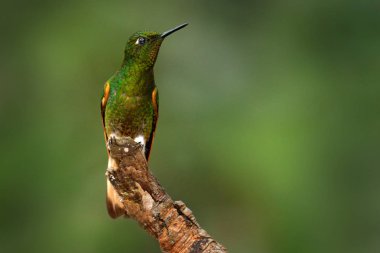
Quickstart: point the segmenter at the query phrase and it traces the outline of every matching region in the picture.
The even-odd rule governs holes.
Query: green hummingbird
[[[161,45],[164,39],[169,35],[185,27],[187,22],[163,33],[151,32],[135,32],[129,39],[126,45],[124,53],[124,59],[120,68],[105,84],[102,98],[101,99],[101,112],[106,144],[111,137],[129,137],[142,144],[144,153],[148,161],[153,140],[158,118],[158,91],[155,83],[153,69]],[[107,179],[107,207],[109,215],[114,219],[124,214],[123,206],[119,199],[118,195],[111,183]]]

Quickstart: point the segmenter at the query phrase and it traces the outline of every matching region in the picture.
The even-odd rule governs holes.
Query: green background
[[[201,225],[232,252],[267,252],[271,253],[300,252],[379,252],[380,248],[380,147],[380,5],[378,1],[164,1],[19,1],[2,0],[0,6],[0,54],[1,175],[0,180],[0,252],[160,252],[157,243],[132,220],[108,218],[105,207],[105,172],[107,160],[101,124],[99,103],[104,83],[120,65],[125,42],[133,32],[146,29],[162,32],[184,22],[190,22],[189,26],[167,39],[162,46],[155,69],[156,79],[160,94],[160,117],[150,164],[153,172],[174,199],[181,199],[191,208]]]

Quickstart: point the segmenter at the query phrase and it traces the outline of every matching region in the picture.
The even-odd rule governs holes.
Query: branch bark
[[[126,215],[134,219],[149,233],[156,238],[163,252],[180,253],[196,253],[200,252],[211,253],[222,253],[227,252],[224,247],[207,234],[205,230],[200,227],[190,209],[181,201],[173,201],[156,179],[149,171],[147,162],[141,150],[141,146],[129,138],[113,139],[109,140],[108,147],[110,154],[110,159],[106,175],[118,193],[123,204]]]

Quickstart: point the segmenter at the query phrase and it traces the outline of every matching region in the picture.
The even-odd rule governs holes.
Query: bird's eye
[[[136,44],[137,45],[141,45],[145,44],[146,40],[144,37],[139,37],[136,41],[135,45]]]

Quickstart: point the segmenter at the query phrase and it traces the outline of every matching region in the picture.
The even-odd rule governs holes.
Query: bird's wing
[[[145,155],[148,162],[149,158],[150,153],[154,138],[156,127],[158,119],[159,103],[158,91],[157,87],[155,87],[152,93],[152,97],[153,113],[153,119],[152,130],[148,141],[147,142],[145,149]]]
[[[107,145],[107,143],[108,139],[105,127],[105,115],[106,105],[109,97],[110,89],[110,85],[108,81],[104,86],[104,90],[103,95],[101,101],[101,112],[103,128],[105,141]]]
[[[106,198],[107,208],[109,214],[111,218],[116,218],[124,214],[125,214],[123,207],[123,205],[120,201],[120,198],[118,194],[111,183],[110,183],[108,179],[107,180],[107,194]],[[104,91],[103,96],[101,100],[101,111],[103,128],[104,132],[104,136],[106,144],[107,146],[108,138],[105,126],[105,113],[107,102],[109,97],[110,89],[110,85],[108,81],[104,86]],[[109,155],[108,148],[107,150],[109,159],[111,159]]]

